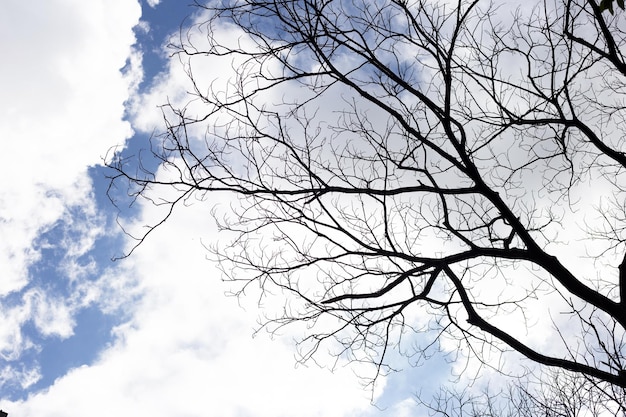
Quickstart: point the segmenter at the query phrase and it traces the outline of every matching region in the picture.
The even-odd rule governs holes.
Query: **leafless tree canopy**
[[[429,411],[431,416],[460,417],[464,416],[481,417],[590,417],[621,416],[626,415],[626,391],[613,385],[612,389],[597,389],[592,382],[575,373],[560,370],[544,373],[537,377],[521,380],[515,380],[505,388],[496,389],[488,386],[481,392],[469,389],[455,390],[445,386],[429,401],[420,400],[423,408]]]
[[[427,356],[432,349],[456,350],[503,371],[498,354],[512,350],[540,365],[566,370],[597,384],[626,388],[624,332],[626,325],[625,190],[626,142],[623,138],[626,109],[625,23],[622,11],[602,12],[597,0],[552,0],[511,10],[511,2],[410,0],[226,0],[199,5],[208,18],[182,34],[177,52],[194,84],[188,107],[166,107],[166,133],[154,138],[152,152],[160,163],[160,170],[134,169],[119,157],[110,163],[117,171],[113,186],[128,185],[132,198],[147,198],[172,210],[194,199],[210,202],[223,191],[238,198],[230,207],[218,206],[214,213],[224,233],[213,249],[227,279],[241,283],[242,294],[252,285],[285,296],[285,307],[269,324],[306,323],[309,329],[303,345],[305,359],[325,342],[342,347],[340,354],[359,360],[367,358],[382,366],[389,349],[400,348],[402,339],[420,333],[412,353]],[[222,78],[202,78],[207,66],[225,64]]]

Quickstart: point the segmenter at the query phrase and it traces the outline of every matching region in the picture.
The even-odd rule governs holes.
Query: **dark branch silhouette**
[[[386,353],[400,345],[403,333],[422,332],[426,345],[414,347],[424,356],[441,340],[454,341],[460,350],[494,368],[506,371],[486,358],[491,353],[513,351],[540,365],[582,375],[586,381],[626,388],[624,331],[626,327],[625,240],[626,142],[623,138],[626,90],[626,23],[622,14],[606,14],[595,0],[565,0],[514,10],[479,1],[466,2],[325,0],[238,1],[200,7],[208,18],[182,34],[176,53],[183,60],[193,86],[189,107],[165,106],[166,130],[153,138],[152,154],[162,171],[146,169],[144,162],[112,158],[114,187],[128,186],[130,199],[143,198],[168,207],[162,225],[175,209],[191,201],[210,201],[214,193],[228,193],[238,199],[231,207],[216,207],[214,213],[224,235],[211,250],[226,276],[244,293],[253,283],[268,293],[278,289],[286,298],[284,311],[267,321],[269,327],[306,321],[310,333],[302,342],[304,360],[326,343],[340,344],[344,356],[361,360],[364,354],[384,371]],[[195,67],[207,62],[225,67],[224,79],[204,80]],[[533,339],[529,330],[540,321],[553,332],[547,345]],[[428,325],[418,325],[416,317],[428,318]]]

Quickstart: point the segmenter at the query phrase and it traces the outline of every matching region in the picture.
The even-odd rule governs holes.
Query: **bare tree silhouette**
[[[503,5],[481,1],[242,0],[198,4],[210,17],[183,33],[177,51],[193,83],[189,107],[166,106],[166,130],[154,138],[150,156],[158,158],[159,170],[147,169],[146,154],[133,160],[112,157],[112,188],[128,187],[130,198],[144,198],[167,207],[167,213],[138,238],[138,245],[179,206],[223,192],[237,196],[237,203],[213,212],[224,234],[212,250],[228,279],[240,284],[241,295],[253,284],[267,292],[282,291],[286,305],[279,315],[268,317],[269,327],[304,322],[309,330],[301,345],[304,360],[328,342],[348,358],[373,361],[384,372],[386,354],[411,334],[422,333],[411,354],[428,356],[435,350],[458,351],[502,372],[507,368],[500,354],[513,351],[535,363],[582,376],[587,381],[625,389],[624,330],[626,323],[625,189],[626,143],[623,137],[626,108],[625,20],[622,14],[606,14],[595,0],[548,1],[510,11]],[[232,64],[222,80],[206,79],[195,68],[208,62]]]

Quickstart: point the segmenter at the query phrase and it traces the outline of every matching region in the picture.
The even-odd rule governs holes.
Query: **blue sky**
[[[166,43],[195,9],[180,1],[88,0],[48,0],[44,2],[7,1],[0,5],[0,39],[6,60],[0,68],[0,90],[5,98],[0,118],[0,134],[4,147],[0,193],[0,264],[4,265],[0,285],[0,407],[14,416],[222,416],[421,416],[412,399],[417,387],[434,387],[446,381],[451,369],[442,359],[380,380],[373,395],[380,409],[371,406],[372,391],[363,388],[357,375],[369,371],[361,364],[343,364],[333,372],[313,364],[296,366],[291,334],[271,339],[264,334],[251,338],[259,312],[252,300],[241,305],[227,296],[218,271],[206,258],[202,243],[217,236],[206,206],[198,205],[176,215],[128,259],[112,262],[134,243],[122,233],[116,220],[118,213],[107,198],[107,170],[99,164],[112,147],[123,147],[125,156],[139,152],[160,122],[159,104],[184,93],[183,72],[167,56]],[[121,223],[139,227],[151,218],[153,207],[140,203],[122,213]]]

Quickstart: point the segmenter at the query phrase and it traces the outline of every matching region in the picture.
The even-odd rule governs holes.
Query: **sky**
[[[176,213],[129,257],[117,261],[134,243],[117,224],[138,228],[152,218],[154,207],[141,202],[121,212],[107,199],[108,173],[101,163],[111,149],[123,149],[123,155],[136,155],[163,124],[158,105],[185,96],[184,72],[170,56],[166,45],[196,10],[179,0],[51,0],[30,2],[7,0],[0,3],[0,42],[4,56],[0,71],[0,90],[4,99],[0,116],[0,139],[3,143],[0,196],[0,407],[12,417],[191,416],[423,416],[413,398],[418,389],[435,388],[450,378],[450,366],[441,359],[379,379],[374,389],[364,385],[360,376],[372,371],[368,364],[340,363],[330,372],[330,359],[319,358],[319,363],[297,364],[292,333],[271,336],[254,332],[260,313],[253,300],[238,300],[224,295],[228,290],[215,266],[207,259],[204,244],[218,236],[207,206],[198,204]]]

